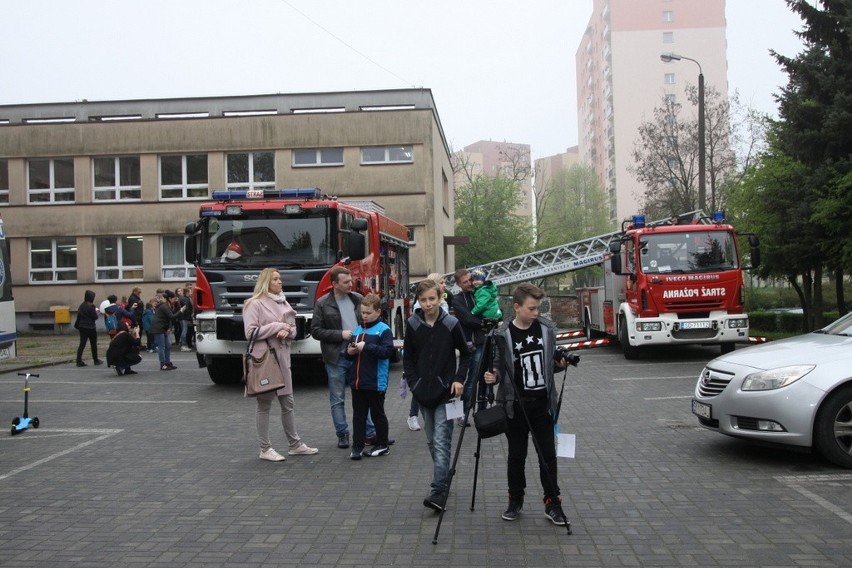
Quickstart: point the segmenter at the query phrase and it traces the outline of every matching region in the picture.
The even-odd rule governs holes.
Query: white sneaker
[[[300,445],[294,448],[289,449],[288,454],[292,456],[295,455],[310,455],[318,453],[318,449],[310,447],[303,443],[300,444]]]
[[[287,459],[281,455],[273,449],[269,447],[269,449],[260,453],[259,458],[266,461],[279,462],[284,461]]]
[[[193,350],[190,347],[186,346],[181,346],[180,349],[181,352],[188,352]]]
[[[407,419],[407,423],[410,430],[414,431],[418,431],[421,429],[419,424],[418,421],[417,416],[411,416]]]

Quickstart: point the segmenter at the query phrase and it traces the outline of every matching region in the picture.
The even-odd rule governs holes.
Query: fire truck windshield
[[[724,271],[737,269],[738,265],[737,253],[733,235],[723,231],[704,231],[699,230],[686,233],[659,233],[642,235],[640,239],[640,260],[641,271],[648,274],[665,273],[691,273]]]
[[[265,266],[270,265],[295,267],[328,266],[335,262],[337,254],[337,232],[335,218],[324,212],[289,216],[274,212],[264,211],[254,215],[242,215],[238,218],[218,217],[207,218],[202,230],[201,265],[221,264],[236,265]]]

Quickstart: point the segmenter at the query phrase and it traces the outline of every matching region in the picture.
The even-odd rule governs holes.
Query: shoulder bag
[[[246,387],[246,396],[251,397],[277,390],[285,386],[284,376],[279,366],[275,349],[267,342],[268,349],[261,357],[257,357],[252,354],[258,329],[255,329],[249,341],[244,358],[244,379]]]
[[[490,438],[507,432],[507,416],[505,408],[503,404],[497,403],[489,407],[476,411],[473,416],[474,424],[478,433],[481,438]]]

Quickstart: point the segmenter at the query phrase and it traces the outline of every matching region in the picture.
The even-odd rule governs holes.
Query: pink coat
[[[247,305],[244,309],[243,318],[246,338],[249,338],[256,328],[258,332],[252,353],[257,357],[262,356],[268,349],[266,339],[275,350],[280,367],[284,375],[285,387],[271,393],[267,393],[258,397],[271,399],[277,396],[292,394],[293,390],[290,360],[290,342],[296,337],[295,312],[286,300],[282,302],[278,302],[268,296],[262,296]],[[283,341],[277,338],[277,334],[284,329],[284,323],[289,324],[291,328],[289,337]]]

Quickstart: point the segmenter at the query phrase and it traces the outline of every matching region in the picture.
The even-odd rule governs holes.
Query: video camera
[[[554,352],[554,360],[557,361],[564,359],[572,366],[577,366],[580,360],[580,356],[570,352],[566,349],[562,347],[557,347]]]
[[[502,320],[491,318],[482,318],[481,330],[486,333],[489,333],[495,330],[500,324]]]

